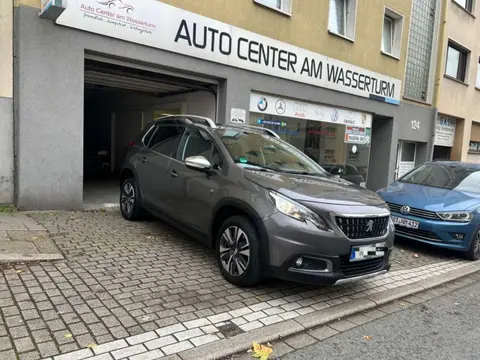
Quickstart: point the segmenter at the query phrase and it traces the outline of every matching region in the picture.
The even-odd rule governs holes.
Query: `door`
[[[176,155],[185,127],[180,125],[170,125],[158,124],[148,145],[139,155],[139,159],[137,165],[137,171],[140,187],[146,203],[158,211],[167,213],[172,209],[169,209],[164,201],[165,195],[168,191],[168,186],[170,179],[167,170],[168,166],[172,159]]]
[[[176,218],[203,233],[208,233],[211,215],[214,207],[221,195],[222,188],[226,185],[223,175],[224,165],[225,163],[221,154],[218,150],[210,136],[204,131],[192,128],[186,131],[179,149],[176,159],[171,161],[168,171],[171,177],[167,203],[172,207]],[[214,168],[214,173],[210,174],[190,169],[186,167],[184,160],[191,156],[203,156],[210,161]]]
[[[416,154],[416,142],[399,141],[397,149],[397,160],[396,175],[395,179],[398,179],[407,173],[415,168]]]

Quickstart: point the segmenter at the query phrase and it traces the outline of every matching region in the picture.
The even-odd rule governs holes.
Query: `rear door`
[[[184,125],[174,124],[165,124],[161,123],[156,126],[155,131],[147,147],[140,154],[137,166],[137,171],[140,185],[145,202],[151,207],[158,211],[169,213],[170,211],[165,202],[165,194],[168,193],[169,179],[167,172],[168,165],[177,152],[179,144],[185,129]]]

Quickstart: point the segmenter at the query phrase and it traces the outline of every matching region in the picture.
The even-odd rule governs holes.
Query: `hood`
[[[454,211],[471,210],[480,206],[480,194],[467,193],[454,190],[445,189],[414,184],[399,182],[394,182],[385,189],[379,191],[379,195],[386,201],[399,205],[407,205],[416,208],[434,212],[443,211]]]
[[[322,203],[353,206],[364,205],[383,205],[384,201],[376,194],[357,185],[348,182],[342,179],[333,177],[322,177],[272,172],[267,172],[248,170],[244,170],[244,176],[249,180],[264,188],[273,190],[294,200],[301,202],[307,202]]]

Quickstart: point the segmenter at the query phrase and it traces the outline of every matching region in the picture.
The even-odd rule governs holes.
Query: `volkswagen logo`
[[[408,205],[405,205],[400,208],[400,212],[405,215],[408,215],[410,213],[411,209]]]
[[[278,99],[275,105],[275,109],[278,114],[284,114],[286,110],[286,104],[284,100],[282,99]]]
[[[334,109],[331,115],[331,118],[332,122],[337,122],[339,117],[339,113],[337,109]]]
[[[267,99],[265,97],[261,97],[257,104],[258,109],[263,112],[264,111],[267,109],[268,105]]]

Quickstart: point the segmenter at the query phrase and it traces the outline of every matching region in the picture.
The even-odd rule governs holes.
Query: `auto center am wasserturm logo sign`
[[[98,4],[107,6],[111,9],[116,8],[120,10],[125,10],[125,12],[129,14],[133,12],[135,9],[133,6],[126,3],[122,0],[111,0],[105,1],[97,0]]]
[[[154,0],[135,1],[131,0],[69,0],[65,10],[56,20],[57,24],[71,27],[157,48],[176,53],[276,77],[295,81],[393,104],[400,104],[401,80],[378,73],[267,37]]]

